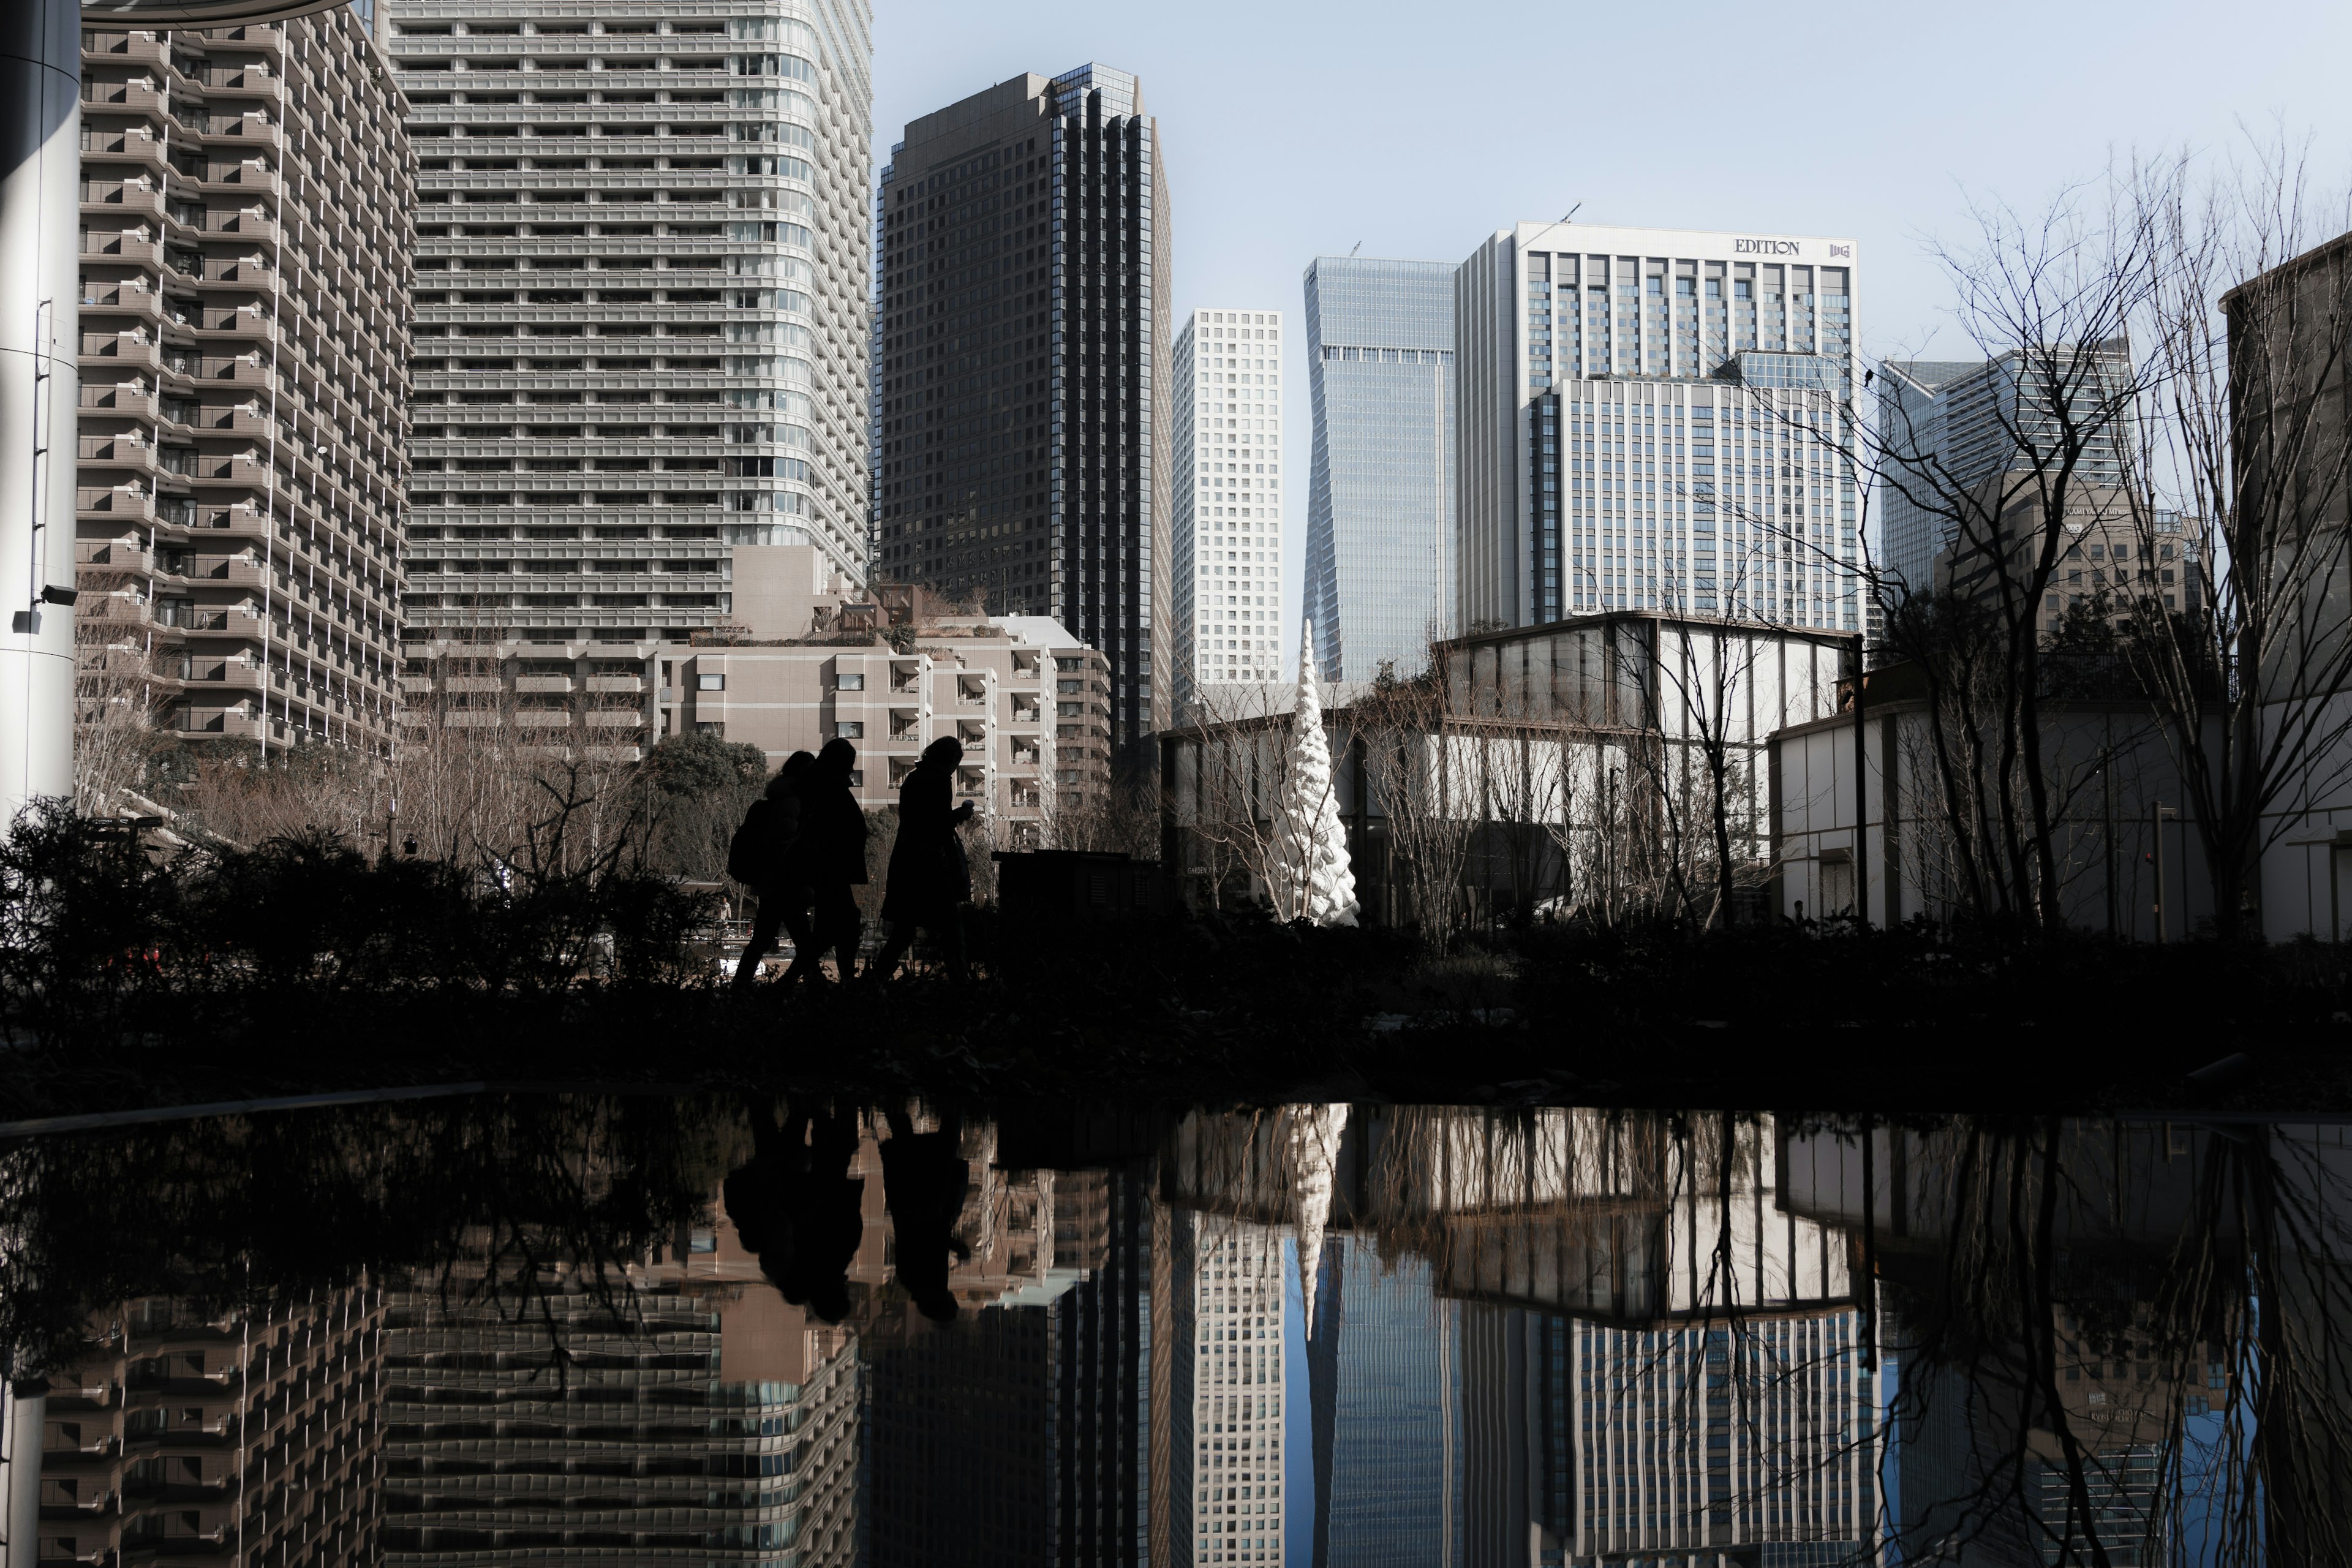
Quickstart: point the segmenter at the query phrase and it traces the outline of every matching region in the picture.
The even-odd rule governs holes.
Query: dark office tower
[[[882,174],[878,229],[877,576],[984,598],[992,612],[1050,616],[1108,657],[1112,671],[1112,742],[1122,745],[1165,726],[1169,694],[1168,432],[1160,409],[1170,366],[1168,207],[1156,132],[1133,76],[1089,64],[1052,79],[1024,74],[911,123]]]
[[[1108,1172],[1056,1172],[1055,1186],[1055,1264],[1085,1270],[1080,1281],[1055,1302],[1056,1376],[1056,1562],[1076,1568],[1140,1568],[1149,1560],[1148,1537],[1151,1237],[1149,1167],[1139,1164]]]

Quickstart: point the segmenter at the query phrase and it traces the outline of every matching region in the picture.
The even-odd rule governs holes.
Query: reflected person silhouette
[[[960,1122],[952,1112],[943,1117],[940,1131],[917,1134],[904,1108],[893,1107],[885,1111],[892,1136],[881,1145],[886,1196],[894,1226],[896,1274],[925,1317],[938,1322],[952,1321],[959,1306],[948,1282],[950,1251],[960,1260],[969,1260],[971,1249],[953,1234],[969,1185],[969,1167],[961,1150]]]
[[[834,1107],[819,1116],[797,1100],[781,1130],[767,1104],[751,1106],[754,1158],[725,1178],[725,1205],[744,1246],[757,1254],[762,1270],[791,1304],[805,1306],[827,1322],[840,1323],[850,1311],[845,1274],[863,1237],[863,1179],[847,1173],[859,1141],[856,1115]]]

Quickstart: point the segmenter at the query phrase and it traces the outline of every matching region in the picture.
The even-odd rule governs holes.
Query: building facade
[[[413,173],[398,92],[359,16],[341,8],[280,23],[203,30],[89,29],[82,37],[79,414],[77,443],[78,709],[83,726],[126,721],[272,749],[309,741],[387,751],[393,730],[398,615]]]
[[[2133,381],[2128,345],[2119,341],[2082,350],[2067,347],[2010,352],[1980,362],[1881,361],[1876,378],[1878,437],[1884,450],[1879,484],[1880,553],[1890,598],[1931,592],[1938,585],[1938,563],[1958,544],[1958,522],[1977,510],[1984,481],[2001,476],[2065,473],[2066,481],[2088,490],[2115,490],[2125,479],[2119,403]]]
[[[658,0],[588,14],[559,0],[494,5],[395,0],[391,46],[421,158],[408,625],[423,637],[627,647],[688,637],[730,619],[734,547],[806,543],[858,584],[866,575],[870,14],[861,0],[770,0],[718,8],[697,0]]]
[[[1314,623],[1322,677],[1333,681],[1373,679],[1385,665],[1406,676],[1426,667],[1430,645],[1455,633],[1459,543],[1454,519],[1454,267],[1444,263],[1323,257],[1305,273],[1307,367],[1313,424],[1306,554],[1305,613]]]
[[[1464,630],[1532,626],[1593,611],[1654,608],[1847,632],[1861,630],[1859,521],[1851,401],[1856,244],[1852,240],[1524,223],[1497,233],[1456,271],[1461,562],[1458,607]]]
[[[559,1281],[542,1281],[530,1319],[479,1287],[481,1267],[390,1291],[385,1318],[383,1516],[373,1556],[341,1557],[417,1568],[437,1563],[797,1563],[835,1568],[860,1561],[861,1404],[866,1389],[855,1334],[784,1301],[719,1205],[710,1226],[683,1231],[621,1270],[572,1266]]]
[[[92,1322],[92,1354],[72,1369],[50,1373],[41,1447],[40,1563],[110,1563],[195,1556],[233,1564],[337,1565],[373,1560],[383,1515],[386,1302],[382,1289],[365,1284],[217,1317],[165,1298],[127,1301]]]
[[[870,634],[825,644],[666,647],[660,654],[660,730],[666,735],[698,731],[760,746],[772,768],[795,751],[814,751],[835,737],[851,740],[860,753],[852,791],[867,810],[896,805],[898,788],[931,741],[952,736],[964,746],[955,788],[1005,846],[1042,845],[1056,811],[1093,802],[1108,779],[1108,680],[1102,658],[1043,617],[974,618],[929,629],[900,649]],[[1065,708],[1091,710],[1088,718],[1064,717]]]
[[[1051,79],[1025,74],[910,123],[882,174],[877,232],[875,571],[881,577],[927,586],[971,605],[1057,619],[1111,664],[1114,742],[1123,745],[1165,726],[1170,698],[1169,443],[1169,210],[1156,129],[1135,77],[1091,64]]]
[[[1280,397],[1283,321],[1279,311],[1202,309],[1193,312],[1174,344],[1171,398],[1171,660],[1180,704],[1202,685],[1280,679],[1283,488]]]

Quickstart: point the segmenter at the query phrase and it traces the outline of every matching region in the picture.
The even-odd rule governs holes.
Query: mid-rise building
[[[1180,704],[1202,685],[1278,680],[1281,676],[1281,552],[1283,506],[1280,390],[1283,321],[1279,311],[1204,309],[1194,311],[1175,342],[1171,400],[1171,660]]]
[[[1307,367],[1313,425],[1306,550],[1305,614],[1314,623],[1320,673],[1332,681],[1369,680],[1386,667],[1406,677],[1426,667],[1430,645],[1455,634],[1459,544],[1454,518],[1454,266],[1442,263],[1323,256],[1305,273]]]
[[[311,741],[385,752],[392,742],[398,619],[413,172],[398,92],[360,15],[341,7],[282,22],[193,31],[95,26],[82,34],[79,405],[76,508],[79,711],[86,726],[131,716],[187,737],[257,742],[265,750]]]
[[[1527,223],[1496,234],[1455,274],[1461,557],[1458,612],[1465,631],[1537,625],[1610,609],[1662,610],[1842,631],[1861,630],[1859,525],[1852,405],[1856,243],[1849,240],[1578,226]]]
[[[924,585],[978,608],[1054,617],[1110,661],[1113,743],[1122,746],[1165,726],[1169,707],[1169,211],[1156,128],[1132,75],[1089,64],[1053,79],[1024,74],[910,123],[882,174],[878,219],[874,570],[880,578]]]
[[[688,637],[731,619],[735,548],[803,543],[859,584],[866,572],[870,15],[863,0],[758,0],[719,9],[685,0],[583,8],[565,0],[394,0],[392,49],[420,154],[409,626],[419,637],[630,648]]]
[[[2128,344],[2118,340],[2082,350],[2068,346],[2010,352],[1982,361],[1881,361],[1876,377],[1878,439],[1884,454],[1878,477],[1881,563],[1890,597],[1929,593],[1937,586],[1938,562],[1959,545],[1959,523],[1984,503],[1998,511],[2000,492],[2064,469],[2068,485],[2110,492],[2124,482],[2120,400],[2132,379]],[[2020,479],[1984,496],[1984,481],[2014,473]]]
[[[557,755],[622,761],[666,737],[698,731],[761,748],[772,769],[796,750],[814,752],[836,736],[855,742],[862,758],[853,786],[866,807],[895,805],[898,786],[929,742],[952,735],[966,747],[959,789],[1012,844],[1039,839],[1057,811],[1097,804],[1109,778],[1109,679],[1105,659],[1047,617],[955,615],[919,591],[887,586],[877,598],[859,595],[816,546],[734,546],[735,620],[681,642],[480,641],[412,633],[403,723],[412,731],[461,731]]]

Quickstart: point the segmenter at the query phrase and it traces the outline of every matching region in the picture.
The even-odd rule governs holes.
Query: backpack
[[[730,842],[726,874],[738,882],[755,887],[778,885],[786,879],[785,854],[797,836],[799,801],[789,796],[782,799],[762,798],[753,802]]]

